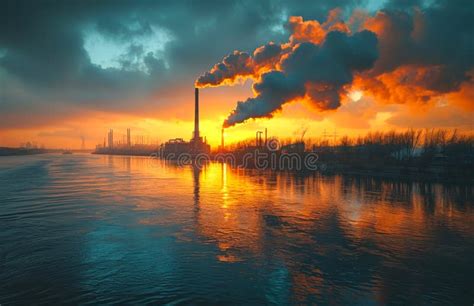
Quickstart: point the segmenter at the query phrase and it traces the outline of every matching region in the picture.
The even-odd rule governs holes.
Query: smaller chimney
[[[131,145],[131,132],[130,128],[127,128],[127,146],[130,147]]]
[[[257,131],[256,134],[256,146],[258,147],[262,146],[262,136],[263,132],[261,131]]]
[[[109,149],[112,149],[114,145],[113,133],[113,129],[110,129],[108,135],[108,145]]]
[[[264,142],[266,148],[267,144],[267,128],[265,128],[265,144]]]
[[[221,131],[221,150],[224,150],[224,128],[222,128]]]

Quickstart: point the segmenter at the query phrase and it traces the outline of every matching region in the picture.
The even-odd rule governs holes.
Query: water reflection
[[[70,302],[108,302],[110,296],[118,297],[118,302],[246,303],[305,304],[385,304],[395,302],[402,304],[467,304],[473,301],[470,278],[473,271],[474,241],[473,186],[452,186],[341,176],[300,175],[233,169],[224,164],[210,164],[202,169],[192,166],[182,168],[166,162],[141,157],[95,156],[84,155],[69,157],[27,157],[17,168],[0,172],[0,202],[4,204],[0,216],[1,265],[0,276],[11,280],[10,285],[0,285],[0,302],[23,301],[51,301],[45,292],[54,293],[57,298],[69,298]],[[53,285],[59,279],[71,283],[69,287]]]
[[[200,181],[199,183],[200,178],[199,177],[202,169],[201,168],[196,166],[197,165],[192,165],[193,183],[193,193],[194,205],[194,209],[196,213],[199,213],[200,207],[199,197],[200,189]]]

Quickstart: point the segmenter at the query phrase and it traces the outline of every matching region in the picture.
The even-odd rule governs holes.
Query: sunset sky
[[[0,12],[0,146],[17,146],[27,141],[58,148],[80,148],[83,136],[89,149],[102,142],[111,127],[119,139],[131,127],[132,136],[143,135],[151,141],[161,142],[174,137],[190,138],[193,128],[194,86],[201,86],[201,132],[213,146],[219,145],[221,126],[227,121],[226,138],[228,142],[254,136],[256,130],[267,127],[270,135],[297,137],[307,128],[307,137],[321,137],[324,131],[350,135],[361,135],[371,131],[414,128],[455,128],[472,133],[474,105],[474,1],[430,0],[379,1],[375,0],[228,1],[15,1],[2,1]]]

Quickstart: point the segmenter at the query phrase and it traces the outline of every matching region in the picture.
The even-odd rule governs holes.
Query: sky
[[[102,142],[111,127],[119,139],[131,128],[132,140],[142,134],[147,142],[163,142],[170,138],[191,138],[193,124],[194,86],[201,86],[201,132],[213,146],[219,145],[221,126],[226,125],[226,142],[233,142],[254,136],[256,131],[268,127],[269,135],[297,138],[306,130],[306,137],[321,137],[325,132],[351,136],[362,135],[371,131],[437,128],[456,129],[471,133],[473,126],[474,98],[474,5],[472,1],[426,0],[347,0],[177,1],[44,1],[2,0],[0,14],[0,146],[17,146],[28,141],[56,148],[80,148],[83,138],[89,149]]]

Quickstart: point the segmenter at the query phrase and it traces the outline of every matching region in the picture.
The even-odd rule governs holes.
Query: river
[[[235,169],[214,162],[200,170],[190,166],[180,167],[151,158],[76,154],[71,155],[45,154],[0,158],[0,304],[79,303],[232,304],[406,305],[439,304],[473,305],[474,297],[472,277],[474,273],[474,190],[472,186],[429,184],[348,176],[296,175],[292,173]]]

